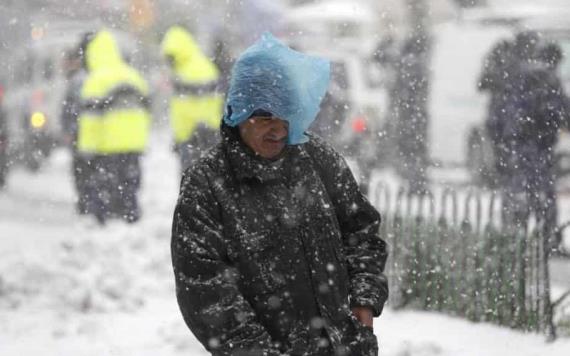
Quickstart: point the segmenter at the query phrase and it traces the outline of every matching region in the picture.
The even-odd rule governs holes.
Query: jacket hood
[[[86,55],[86,63],[89,71],[94,71],[102,68],[106,68],[114,66],[119,66],[124,64],[120,51],[113,35],[108,30],[102,30],[96,34],[87,46]]]
[[[266,32],[260,40],[244,52],[239,58],[234,66],[226,103],[226,111],[224,117],[225,123],[230,126],[236,126],[250,117],[253,112],[259,109],[267,111],[289,123],[288,144],[297,144],[308,142],[305,132],[315,119],[329,83],[330,69],[330,62],[324,59],[303,54],[291,49]]]
[[[217,68],[213,64],[207,57],[200,48],[192,35],[181,26],[175,26],[167,31],[161,45],[161,50],[163,55],[172,57],[174,61],[174,70],[179,74],[183,74],[193,70],[197,70],[202,73],[209,72],[208,76],[211,77],[218,74]],[[201,75],[198,73],[194,73],[194,77]]]
[[[143,96],[148,96],[148,85],[140,73],[123,61],[120,51],[114,38],[110,32],[104,30],[97,33],[93,40],[87,45],[86,56],[89,74],[82,86],[81,93],[82,97],[87,98],[100,98],[109,95],[111,91],[123,86],[131,87],[139,92]]]

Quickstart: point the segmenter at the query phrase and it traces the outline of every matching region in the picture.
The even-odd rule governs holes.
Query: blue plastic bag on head
[[[266,32],[259,41],[245,51],[238,59],[233,68],[225,109],[224,122],[230,126],[235,127],[250,117],[255,110],[264,110],[289,123],[288,144],[300,144],[308,141],[308,137],[304,134],[316,117],[319,107],[328,87],[330,74],[330,64],[328,60],[303,54],[291,49]]]

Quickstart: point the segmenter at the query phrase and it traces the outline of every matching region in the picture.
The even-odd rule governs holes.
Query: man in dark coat
[[[505,195],[504,208],[507,220],[517,223],[525,222],[532,213],[543,225],[542,231],[545,238],[551,239],[548,242],[549,250],[556,251],[560,243],[561,235],[553,235],[557,222],[557,203],[555,187],[556,182],[554,149],[558,140],[558,131],[566,125],[569,118],[569,104],[561,82],[557,74],[556,69],[562,53],[558,50],[558,59],[554,58],[558,45],[552,43],[536,47],[532,61],[524,61],[520,63],[515,82],[508,94],[506,110],[507,117],[501,125],[500,138],[504,145],[506,154],[504,164],[506,173],[503,179]]]
[[[296,70],[314,59],[308,56],[300,62],[287,62],[287,56],[303,57],[267,35],[262,41],[242,55],[234,68],[222,130],[222,142],[185,173],[173,221],[172,252],[178,302],[187,325],[202,344],[214,355],[261,355],[360,356],[377,355],[377,341],[372,329],[372,317],[380,315],[388,295],[387,282],[383,272],[387,255],[385,242],[378,235],[380,216],[363,195],[345,161],[336,151],[316,137],[304,136],[310,122],[300,128],[297,114],[307,107],[294,99],[300,88],[306,89],[320,80],[313,77],[323,63],[313,62],[309,77],[302,78],[278,69]],[[276,71],[280,78],[292,85],[282,92],[287,97],[265,96],[268,102],[255,104],[255,99],[269,90],[282,87],[283,82],[274,82],[271,77]],[[286,105],[295,105],[294,115],[282,114]],[[251,100],[241,107],[244,91],[251,94]],[[257,73],[247,70],[249,60],[255,61]],[[326,89],[324,85],[315,97],[317,106]],[[310,109],[312,120],[317,111]],[[246,79],[239,75],[247,71]]]

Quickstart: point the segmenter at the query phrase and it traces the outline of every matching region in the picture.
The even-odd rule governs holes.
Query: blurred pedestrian
[[[88,194],[90,203],[94,206],[90,210],[101,224],[111,217],[119,217],[130,223],[137,221],[141,214],[137,197],[141,181],[140,158],[147,144],[151,118],[150,113],[149,90],[146,82],[136,70],[125,63],[113,35],[105,29],[97,33],[87,46],[86,55],[86,62],[89,73],[84,82],[80,92],[83,106],[78,122],[78,131],[77,148],[82,154],[89,155],[96,168],[94,179],[89,180]]]
[[[557,225],[556,173],[555,149],[559,130],[568,124],[569,112],[568,100],[557,72],[557,67],[562,57],[562,52],[556,43],[542,43],[536,32],[523,32],[517,36],[512,46],[501,45],[510,50],[496,51],[497,56],[504,55],[498,62],[511,72],[496,75],[492,80],[487,80],[487,84],[495,83],[493,87],[501,89],[491,93],[501,97],[492,99],[498,104],[493,110],[488,127],[492,141],[498,146],[494,151],[499,155],[500,185],[503,192],[503,209],[505,221],[513,226],[525,226],[530,216],[534,215],[542,227],[541,232],[546,239],[549,252],[556,252],[560,244],[560,235],[554,233]]]
[[[162,53],[167,59],[172,72],[172,84],[174,92],[170,100],[170,118],[175,141],[175,149],[180,159],[180,166],[182,172],[199,158],[203,151],[209,148],[219,141],[218,129],[222,113],[223,97],[218,91],[220,76],[218,68],[201,50],[191,34],[181,26],[174,26],[167,31],[162,42]]]
[[[94,36],[94,32],[88,32],[82,35],[78,45],[67,53],[65,58],[64,69],[67,81],[67,86],[61,112],[61,118],[64,143],[70,148],[72,155],[72,173],[74,180],[77,196],[76,209],[79,214],[83,215],[88,213],[88,197],[87,195],[88,179],[93,176],[94,168],[93,162],[89,160],[89,155],[82,154],[77,148],[77,123],[81,109],[82,102],[80,92],[87,73],[86,69],[85,54],[87,46]]]

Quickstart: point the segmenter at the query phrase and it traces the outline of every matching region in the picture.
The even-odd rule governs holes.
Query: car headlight
[[[47,120],[45,115],[41,112],[36,112],[31,115],[30,120],[31,126],[34,128],[41,128],[44,126],[45,126]]]

